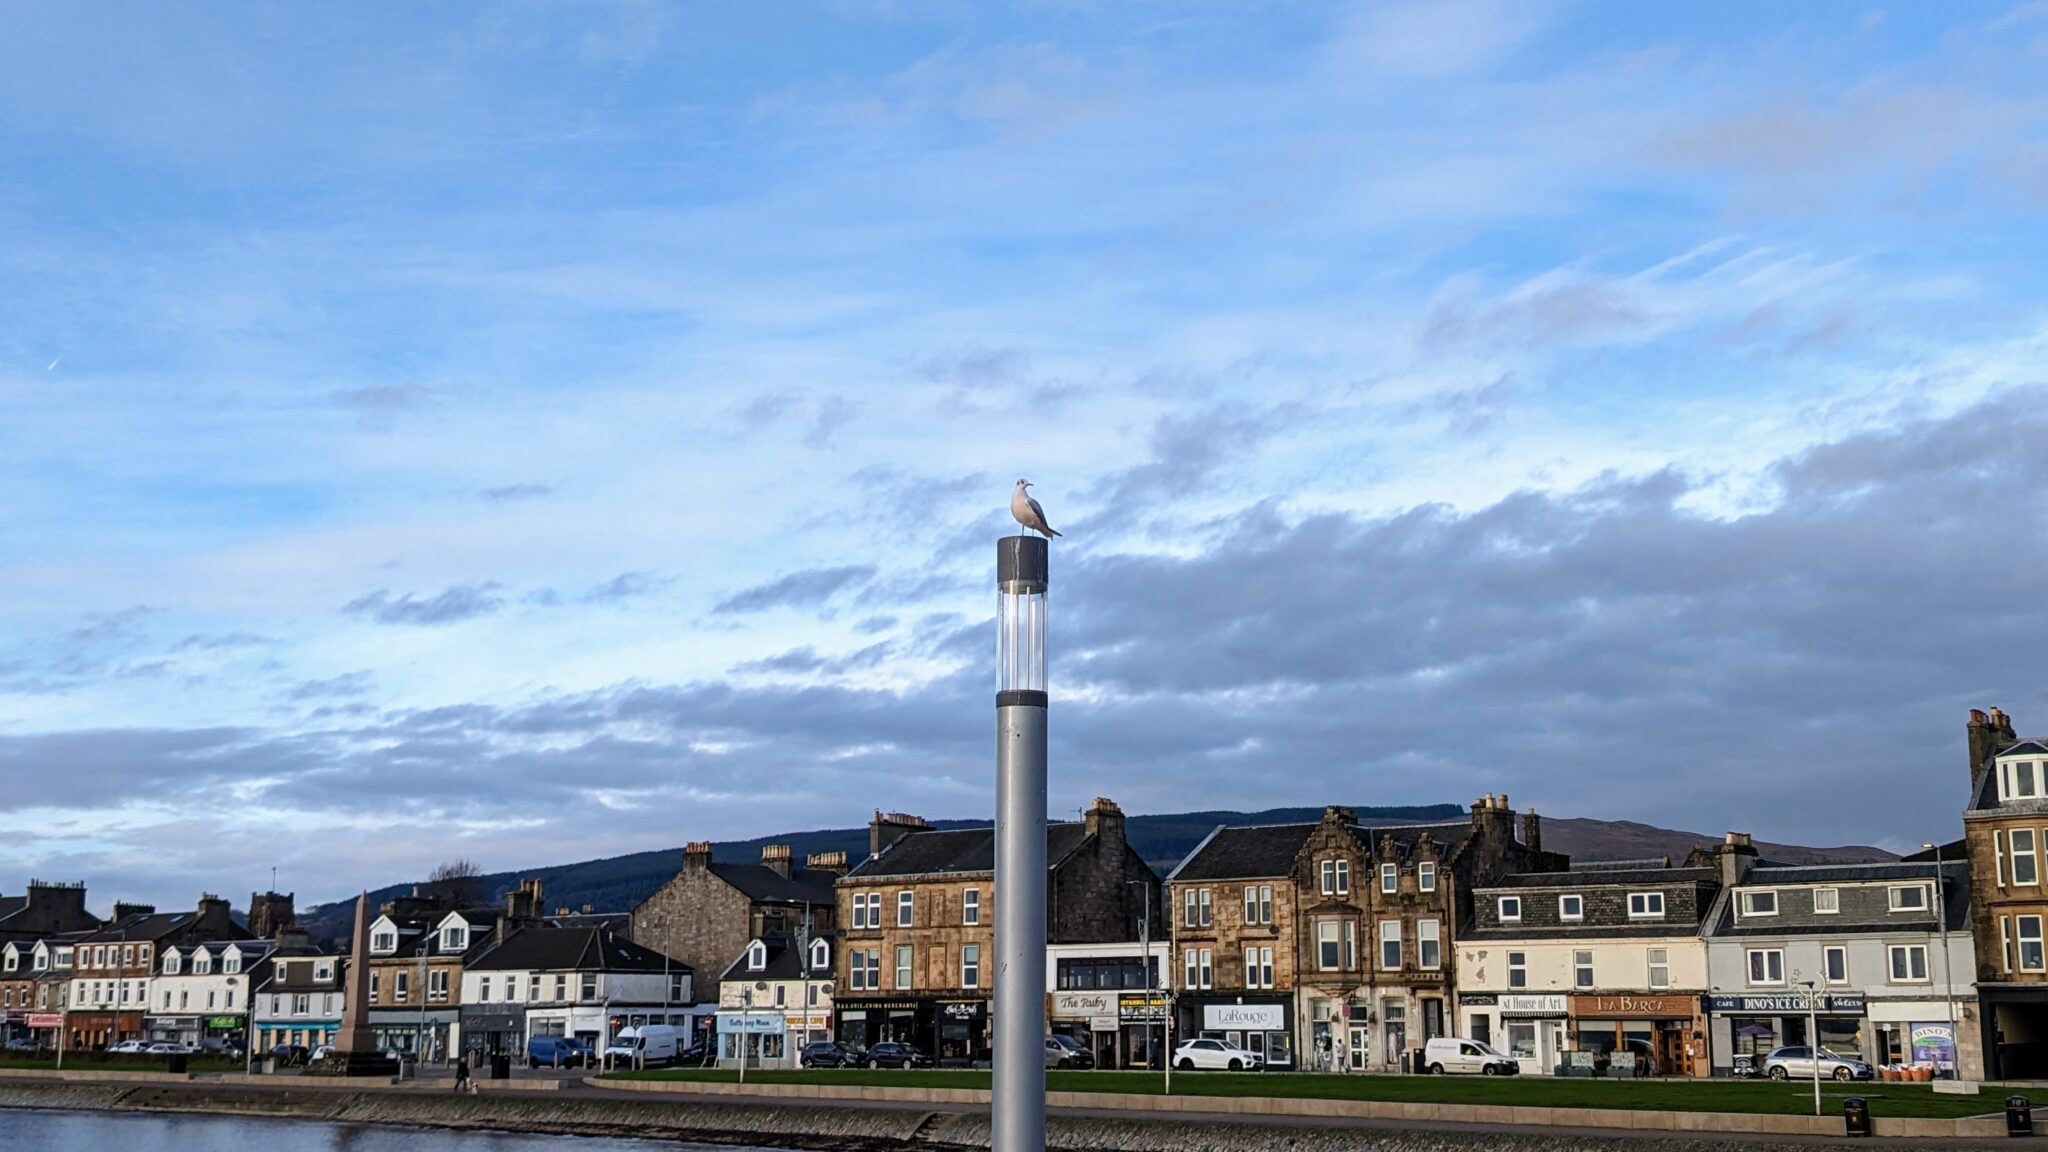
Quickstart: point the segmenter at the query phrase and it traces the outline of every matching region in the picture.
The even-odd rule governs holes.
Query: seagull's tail
[[[1044,530],[1047,533],[1048,537],[1058,537],[1062,535],[1062,533],[1052,529],[1047,525]]]

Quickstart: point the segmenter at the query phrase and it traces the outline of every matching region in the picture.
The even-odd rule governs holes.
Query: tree
[[[488,895],[480,867],[469,859],[459,858],[438,865],[430,875],[424,887],[424,894],[442,901],[452,908],[470,907],[482,904]]]

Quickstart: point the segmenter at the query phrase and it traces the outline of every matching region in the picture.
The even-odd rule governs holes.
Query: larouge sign
[[[1204,1009],[1204,1028],[1210,1030],[1279,1031],[1286,1029],[1284,1007],[1277,1005],[1206,1005]]]

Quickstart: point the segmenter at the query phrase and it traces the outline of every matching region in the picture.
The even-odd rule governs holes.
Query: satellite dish
[[[768,983],[765,981],[756,981],[755,990],[760,991],[767,991],[768,987]]]

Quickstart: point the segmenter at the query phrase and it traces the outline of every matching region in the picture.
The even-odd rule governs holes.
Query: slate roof
[[[2028,738],[1995,753],[1994,761],[1979,780],[1967,810],[1977,812],[2048,813],[2048,796],[2021,800],[1999,800],[1997,790],[1998,772],[1995,765],[1995,759],[2014,754],[2048,756],[2048,741],[2041,738]],[[2048,775],[2048,768],[2043,768],[2044,775]]]
[[[1474,891],[1483,892],[1498,889],[1552,889],[1569,892],[1602,887],[1646,887],[1714,882],[1716,874],[1712,868],[1671,868],[1660,867],[1542,873],[1519,873],[1502,876]]]
[[[1568,871],[1576,873],[1618,871],[1652,868],[1668,868],[1671,864],[1670,856],[1627,859],[1607,860],[1572,860],[1568,866]]]
[[[994,828],[986,827],[962,829],[919,831],[902,836],[877,856],[869,857],[847,875],[851,879],[994,871]],[[1088,838],[1084,822],[1050,823],[1047,828],[1047,869],[1055,868]]]
[[[1168,875],[1165,882],[1267,878],[1288,874],[1309,836],[1322,826],[1317,821],[1282,825],[1219,826]],[[1366,854],[1376,853],[1382,836],[1392,835],[1404,858],[1411,857],[1424,836],[1434,842],[1440,860],[1471,835],[1472,827],[1468,820],[1417,825],[1347,826]]]
[[[690,966],[598,928],[560,928],[543,926],[523,927],[467,963],[467,968],[475,970],[575,970],[579,971],[691,973]]]
[[[1659,920],[1625,924],[1580,924],[1527,927],[1519,925],[1460,929],[1458,942],[1505,942],[1534,940],[1553,941],[1572,939],[1591,939],[1595,940],[1694,937],[1698,936],[1698,922],[1689,917],[1670,921]]]
[[[152,942],[172,934],[196,919],[197,913],[193,911],[168,913],[134,913],[115,921],[111,921],[100,929],[81,938],[81,943],[124,942]]]
[[[721,981],[797,980],[808,977],[814,979],[832,979],[834,968],[829,964],[825,969],[811,970],[806,968],[807,945],[801,949],[793,939],[786,936],[764,936],[761,941],[765,946],[767,954],[765,967],[760,970],[747,969],[747,950],[743,950],[721,976]],[[812,939],[832,939],[827,935]]]
[[[25,895],[14,897],[0,896],[0,923],[21,912],[27,907],[27,896]]]
[[[709,866],[711,871],[754,902],[820,905],[830,906],[836,903],[835,884],[838,874],[825,870],[792,866],[790,876],[785,878],[774,869],[760,863],[722,863],[714,861]]]
[[[1862,912],[1846,892],[1839,899],[1841,911],[1823,914],[1811,912],[1811,899],[1795,897],[1795,890],[1830,884],[1877,884],[1935,878],[1937,866],[1931,862],[1904,861],[1881,863],[1754,867],[1740,884],[1723,889],[1702,924],[1703,936],[1720,937],[1812,936],[1905,931],[1938,931],[1934,905],[1924,912],[1900,913],[1874,909]],[[1967,861],[1946,861],[1938,867],[1945,878],[1939,906],[1946,914],[1948,932],[1970,932],[1970,879]],[[1770,888],[1781,890],[1779,916],[1739,922],[1735,911],[1740,892]]]

